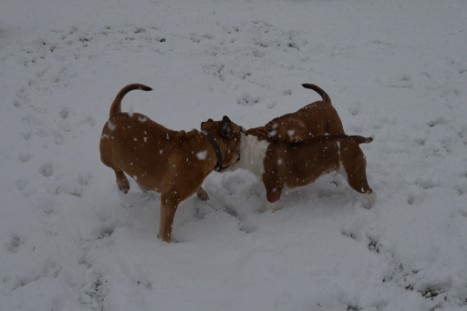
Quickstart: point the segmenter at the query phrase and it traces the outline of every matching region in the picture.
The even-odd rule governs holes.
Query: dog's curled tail
[[[351,140],[358,144],[365,144],[370,143],[374,140],[373,139],[372,137],[366,137],[354,135],[350,136],[348,136]]]
[[[129,84],[122,88],[116,96],[110,108],[109,119],[114,118],[117,114],[121,113],[121,102],[124,96],[129,92],[133,90],[137,90],[150,91],[153,89],[143,84],[133,83],[135,84]]]
[[[331,105],[332,105],[331,100],[328,94],[322,89],[318,86],[314,84],[305,83],[301,85],[305,88],[310,89],[311,89],[318,93],[321,97],[323,101]]]

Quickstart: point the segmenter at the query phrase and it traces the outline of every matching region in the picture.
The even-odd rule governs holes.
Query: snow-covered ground
[[[467,2],[463,0],[219,0],[98,0],[1,0],[0,11],[0,310],[15,310],[348,310],[467,310]],[[159,220],[159,194],[142,192],[135,184],[127,196],[118,192],[112,171],[100,163],[98,150],[101,128],[107,117],[111,100],[122,86],[135,81],[154,87],[154,92],[132,92],[124,99],[123,110],[141,112],[169,128],[190,130],[209,118],[220,119],[224,114],[243,127],[254,127],[320,98],[299,85],[304,82],[317,83],[329,93],[348,133],[375,137],[373,143],[361,146],[367,157],[369,182],[378,195],[377,204],[368,211],[340,175],[325,176],[304,191],[284,194],[279,212],[260,212],[266,199],[263,187],[249,171],[210,174],[204,184],[212,199],[204,203],[193,197],[182,203],[175,217],[174,236],[180,243],[168,245],[155,238]]]

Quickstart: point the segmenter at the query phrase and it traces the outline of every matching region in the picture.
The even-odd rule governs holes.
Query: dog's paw
[[[205,201],[209,200],[209,196],[207,192],[201,187],[197,190],[197,196],[200,200]]]
[[[266,201],[260,208],[258,211],[258,213],[265,213],[267,212],[274,213],[282,209],[279,203],[280,202],[272,202]]]
[[[116,181],[118,187],[120,191],[126,194],[129,191],[130,187],[128,179],[126,177],[123,172],[119,172],[121,173],[116,173],[117,178]]]
[[[365,208],[370,209],[374,206],[377,200],[377,196],[375,192],[373,192],[365,194],[366,204],[363,205]]]
[[[126,184],[119,184],[118,187],[121,192],[125,194],[127,194],[130,188],[128,183]]]
[[[163,239],[160,234],[157,234],[157,238],[159,239],[161,243],[170,244],[178,244],[179,242],[179,241],[170,236]]]

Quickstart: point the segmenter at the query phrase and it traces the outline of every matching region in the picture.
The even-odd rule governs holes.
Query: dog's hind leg
[[[120,191],[124,193],[126,193],[129,191],[130,185],[129,187],[129,182],[123,171],[119,171],[114,169],[116,177],[116,182]]]
[[[368,204],[367,208],[370,208],[376,201],[376,195],[372,189],[368,184],[366,173],[366,162],[363,153],[356,156],[347,164],[344,160],[345,176],[350,186],[356,191],[366,197]]]
[[[159,232],[158,236],[161,240],[169,243],[172,242],[172,234],[173,222],[175,214],[177,207],[181,200],[176,194],[176,192],[172,192],[170,195],[164,194],[161,195],[160,217]]]
[[[124,173],[115,161],[114,162],[113,155],[112,141],[113,140],[109,139],[109,135],[105,134],[105,132],[108,126],[106,125],[104,128],[99,147],[100,149],[100,157],[103,164],[114,170],[116,178],[116,182],[120,191],[124,193],[128,192],[130,187],[128,180]]]

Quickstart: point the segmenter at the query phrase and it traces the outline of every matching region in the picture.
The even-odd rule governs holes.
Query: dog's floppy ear
[[[224,116],[220,124],[218,129],[218,133],[222,138],[231,139],[233,138],[233,134],[231,125],[232,123],[230,119],[226,116]]]
[[[214,121],[210,118],[211,119],[209,119],[205,122],[201,122],[201,129],[204,130],[207,123],[209,122],[210,123]]]

